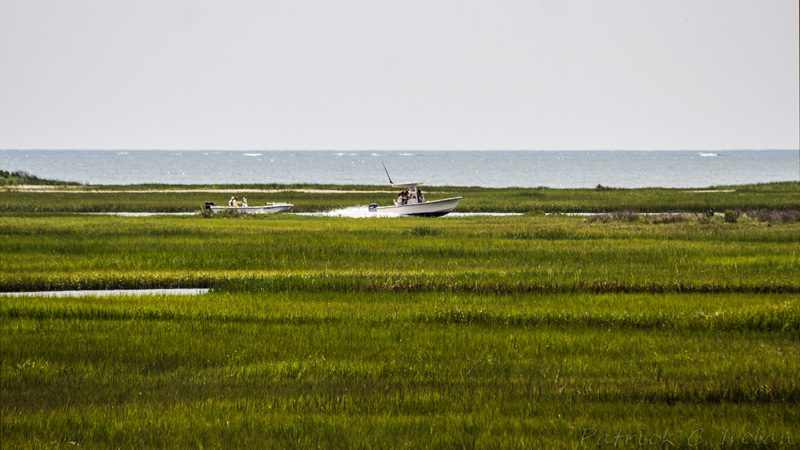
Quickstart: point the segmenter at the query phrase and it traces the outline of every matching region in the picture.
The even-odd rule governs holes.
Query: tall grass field
[[[735,212],[733,220],[700,204],[696,213],[668,215],[611,214],[590,217],[550,215],[362,219],[292,215],[203,215],[133,217],[68,213],[71,207],[30,211],[30,197],[9,190],[0,194],[0,292],[191,287],[211,289],[208,294],[53,297],[42,294],[0,297],[2,449],[82,448],[327,448],[360,449],[412,448],[549,449],[606,448],[792,449],[800,445],[800,223],[793,215],[798,190],[775,206],[768,199],[724,205]],[[125,210],[129,196],[141,195],[146,203],[164,193],[38,193],[36,199],[43,206],[118,196]],[[600,191],[547,193],[574,207]],[[501,198],[509,193],[486,190],[485,198]],[[295,193],[333,199],[346,196]],[[536,198],[536,189],[518,192]],[[663,211],[692,210],[676,205]],[[597,210],[636,211],[614,207]]]

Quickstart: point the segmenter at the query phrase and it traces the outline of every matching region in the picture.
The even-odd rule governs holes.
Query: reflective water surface
[[[126,290],[122,289],[116,290],[85,290],[51,291],[25,292],[0,292],[0,296],[12,296],[16,297],[25,296],[71,297],[92,296],[109,296],[132,295],[198,295],[208,293],[210,289],[204,288],[188,289],[182,288],[177,289],[134,289]]]

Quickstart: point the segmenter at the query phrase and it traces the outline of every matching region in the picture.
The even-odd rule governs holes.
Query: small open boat
[[[219,213],[229,211],[240,213],[265,214],[268,213],[278,213],[287,211],[295,205],[288,203],[266,203],[265,205],[257,206],[245,206],[241,205],[233,206],[215,206],[213,202],[206,202],[204,207],[214,213]]]
[[[419,216],[434,217],[443,216],[454,210],[463,197],[455,197],[446,199],[430,201],[425,201],[421,191],[418,186],[424,184],[421,182],[403,183],[392,184],[393,187],[398,188],[405,189],[408,194],[407,199],[399,197],[395,202],[394,206],[379,207],[376,203],[368,206],[370,211],[381,215],[404,216]]]

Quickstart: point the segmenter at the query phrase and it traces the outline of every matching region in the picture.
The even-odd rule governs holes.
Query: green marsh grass
[[[667,448],[752,448],[745,436],[761,432],[760,448],[791,448],[800,442],[800,254],[800,222],[742,217],[734,224],[715,217],[703,222],[691,215],[675,222],[658,216],[592,222],[583,217],[547,216],[363,219],[295,216],[127,217],[93,215],[16,213],[0,215],[0,291],[169,287],[211,287],[210,294],[189,296],[0,297],[2,448],[522,448],[562,449],[607,447],[602,435],[643,434]]]
[[[439,219],[357,219],[289,216],[237,217],[171,217],[55,216],[1,216],[0,247],[3,256],[0,289],[7,291],[124,288],[205,287],[227,290],[347,292],[424,291],[490,293],[551,292],[800,292],[800,223],[780,223],[770,226],[762,222],[672,223],[625,222],[591,223],[580,217],[487,217]]]
[[[431,186],[426,189],[426,199],[433,200],[457,196],[464,196],[456,211],[463,212],[544,213],[633,211],[642,213],[681,212],[701,213],[710,207],[720,212],[729,209],[734,211],[748,209],[762,211],[800,211],[800,182],[786,182],[736,186],[722,186],[700,189],[676,189],[658,188],[636,189],[602,189],[498,188],[443,186]],[[244,193],[252,206],[268,202],[288,202],[294,204],[294,212],[317,212],[357,206],[367,207],[370,203],[390,205],[397,192],[386,186],[273,185],[187,186],[139,185],[135,186],[80,186],[72,188],[60,188],[55,192],[20,191],[0,188],[0,213],[23,212],[184,212],[200,211],[207,200],[224,205],[231,196],[227,192],[191,192],[199,190],[235,189],[277,191]]]
[[[3,300],[3,445],[15,448],[128,446],[177,448],[182,446],[300,448],[315,444],[344,448],[448,447],[466,445],[482,448],[577,448],[585,428],[672,431],[676,439],[685,440],[699,427],[718,437],[727,429],[747,431],[756,426],[796,438],[799,418],[793,406],[800,396],[797,315],[797,295],[617,294],[563,294],[503,296],[375,293],[359,294],[279,294],[215,293],[196,297],[13,298]],[[512,317],[549,318],[541,321],[507,320]]]

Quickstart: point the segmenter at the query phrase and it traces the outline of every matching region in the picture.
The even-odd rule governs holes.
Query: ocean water
[[[557,188],[605,186],[631,188],[649,187],[698,188],[722,185],[800,180],[800,162],[797,150],[665,151],[303,151],[187,151],[1,150],[0,155],[0,170],[24,171],[42,178],[81,182],[89,184],[131,184],[154,183],[177,184],[292,184],[299,183],[388,185],[384,164],[394,182],[414,181],[436,186],[533,187],[543,186]]]

